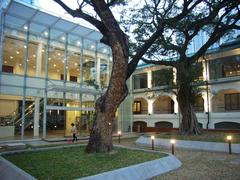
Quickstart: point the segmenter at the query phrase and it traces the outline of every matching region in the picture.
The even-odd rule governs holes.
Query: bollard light
[[[174,154],[174,145],[176,142],[176,140],[175,139],[171,139],[170,142],[172,145],[172,154]]]
[[[151,136],[152,144],[152,150],[154,150],[154,141],[155,137],[153,136]]]
[[[122,132],[120,131],[118,131],[118,143],[120,143],[120,139]]]
[[[229,154],[232,154],[231,145],[232,140],[232,136],[227,136],[227,140],[229,145]]]

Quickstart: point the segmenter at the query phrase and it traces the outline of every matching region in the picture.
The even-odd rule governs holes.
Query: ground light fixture
[[[227,136],[227,139],[229,147],[229,154],[232,154],[231,146],[232,140],[232,136],[228,135],[230,136]]]
[[[172,146],[172,154],[174,154],[174,146],[176,142],[176,140],[175,139],[171,139],[170,142]]]
[[[118,142],[120,145],[120,140],[122,132],[120,131],[118,131]]]
[[[152,145],[152,150],[154,150],[154,142],[155,136],[152,135],[151,137]]]

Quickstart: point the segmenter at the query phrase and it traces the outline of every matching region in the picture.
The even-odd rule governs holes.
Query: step
[[[6,148],[10,150],[26,149],[24,148],[26,148],[26,144],[22,143],[8,143],[10,144],[6,144]]]

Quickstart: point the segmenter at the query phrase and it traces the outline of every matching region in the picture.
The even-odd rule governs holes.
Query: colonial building
[[[240,129],[240,39],[221,44],[219,47],[214,47],[203,57],[199,60],[198,64],[202,66],[202,74],[199,78],[202,82],[199,86],[201,89],[201,96],[196,99],[194,107],[200,126],[207,129]],[[179,112],[178,103],[173,89],[169,88],[176,80],[176,70],[165,66],[142,65],[138,67],[137,71],[133,74],[133,82],[132,93],[134,101],[133,102],[133,126],[135,126],[135,130],[144,127],[157,127],[178,128],[181,120],[181,115]]]

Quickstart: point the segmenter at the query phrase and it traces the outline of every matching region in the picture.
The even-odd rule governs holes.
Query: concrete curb
[[[228,143],[207,142],[201,141],[190,141],[180,140],[176,140],[175,147],[183,148],[187,149],[200,150],[218,152],[224,152],[228,153],[229,151],[228,147]],[[170,139],[165,139],[155,138],[154,143],[155,146],[162,146],[171,147]],[[150,137],[146,137],[142,136],[137,139],[136,144],[138,145],[151,146],[151,139]],[[232,153],[240,153],[240,144],[232,144]]]
[[[12,180],[16,179],[21,180],[37,180],[34,177],[24,171],[13,164],[2,157],[0,157],[0,170],[1,180]]]
[[[152,178],[176,169],[180,167],[182,164],[175,156],[171,155],[169,155],[169,156],[139,164],[126,167],[107,172],[99,174],[82,178],[78,179],[80,180],[134,180],[143,180]]]

